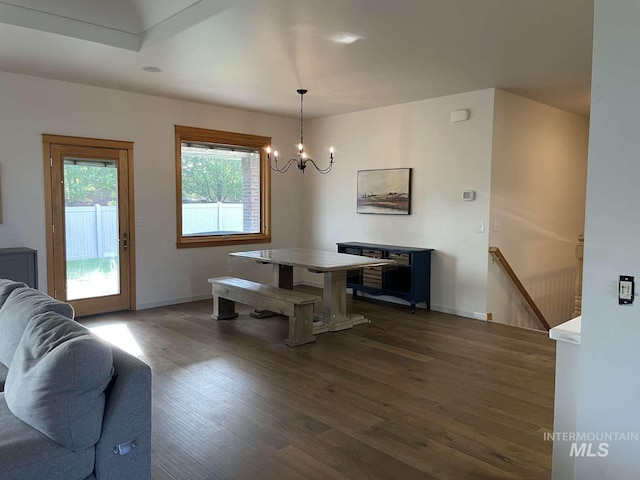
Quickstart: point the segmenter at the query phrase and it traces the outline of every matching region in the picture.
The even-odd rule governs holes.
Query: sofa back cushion
[[[17,282],[12,280],[4,279],[0,279],[0,308],[4,304],[10,293],[14,290],[21,287],[24,288],[28,286],[21,282]]]
[[[56,312],[68,318],[74,318],[74,311],[70,304],[58,301],[39,291],[25,286],[13,289],[0,309],[0,362],[9,368],[15,352],[28,322],[36,315],[47,312]]]
[[[24,288],[28,286],[21,282],[17,282],[12,280],[4,279],[0,279],[0,308],[2,307],[9,295],[12,291],[18,288]],[[0,361],[0,392],[4,391],[4,386],[8,370],[7,366]]]
[[[78,323],[53,312],[48,312],[34,317],[28,322],[10,367],[5,386],[5,398],[8,407],[15,416],[55,441],[74,451],[79,451],[95,445],[100,438],[105,404],[105,390],[111,380],[113,369],[113,357],[111,347]]]

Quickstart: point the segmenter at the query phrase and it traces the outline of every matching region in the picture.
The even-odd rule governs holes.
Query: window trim
[[[175,125],[175,156],[176,178],[176,200],[177,248],[185,248],[264,243],[271,243],[271,173],[266,155],[266,149],[271,143],[271,137],[261,136]],[[186,237],[182,235],[182,153],[181,146],[183,142],[198,142],[237,146],[258,149],[260,153],[260,205],[261,213],[259,233],[253,233],[226,235],[215,235]]]

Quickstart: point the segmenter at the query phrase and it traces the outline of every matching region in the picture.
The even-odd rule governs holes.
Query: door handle
[[[123,250],[127,250],[129,245],[128,244],[128,234],[125,232],[123,235],[123,240],[122,242]]]

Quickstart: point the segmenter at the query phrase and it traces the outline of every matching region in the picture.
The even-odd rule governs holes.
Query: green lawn
[[[103,275],[106,275],[117,269],[117,258],[108,257],[106,258],[102,258],[79,260],[67,261],[67,280],[82,279],[96,272]]]

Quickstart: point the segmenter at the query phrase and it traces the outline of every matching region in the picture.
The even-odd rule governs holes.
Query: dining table
[[[369,322],[364,316],[354,313],[346,314],[346,293],[347,271],[375,267],[382,267],[393,268],[397,263],[393,260],[366,257],[329,251],[305,248],[284,248],[234,252],[229,254],[229,262],[252,261],[261,264],[273,264],[273,285],[280,288],[293,289],[293,267],[308,269],[311,273],[323,273],[322,313],[314,316],[314,334],[348,329],[356,325]],[[259,318],[275,315],[269,311],[258,310],[250,314]]]

